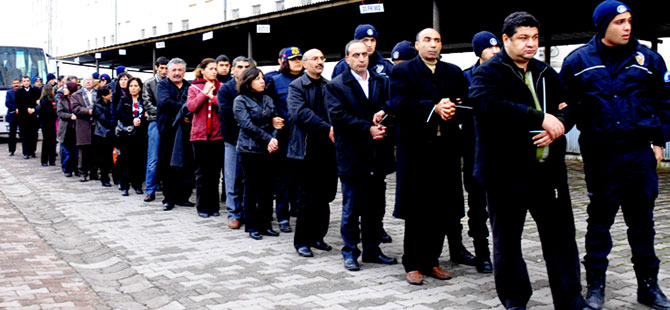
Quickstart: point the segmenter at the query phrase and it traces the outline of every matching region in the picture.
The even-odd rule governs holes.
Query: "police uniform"
[[[655,284],[660,262],[654,251],[654,230],[653,213],[655,200],[658,194],[658,178],[655,170],[657,163],[650,144],[662,146],[670,139],[670,75],[661,56],[632,38],[626,46],[608,47],[601,42],[602,34],[598,34],[587,44],[577,49],[565,59],[561,73],[569,94],[569,114],[573,116],[581,133],[579,141],[583,158],[587,187],[590,199],[584,263],[587,271],[587,281],[590,287],[597,281],[601,281],[604,290],[604,275],[609,263],[607,257],[612,247],[610,229],[620,206],[628,229],[628,240],[631,246],[633,264],[639,284],[650,278]]]

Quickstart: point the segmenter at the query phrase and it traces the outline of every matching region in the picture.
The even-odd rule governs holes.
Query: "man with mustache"
[[[455,104],[468,95],[461,69],[456,66],[439,60],[442,46],[441,36],[435,29],[427,28],[417,34],[415,44],[418,56],[408,61],[396,65],[391,74],[391,113],[396,116],[398,136],[397,155],[397,186],[394,216],[405,220],[404,248],[402,262],[406,272],[406,279],[410,284],[419,285],[423,283],[423,274],[442,280],[450,279],[452,274],[440,268],[438,259],[442,251],[445,234],[448,238],[451,261],[473,265],[475,258],[463,246],[460,220],[464,215],[464,210],[460,166],[460,154],[457,139],[459,129],[457,121],[452,119],[456,112]],[[425,177],[428,172],[434,177]]]
[[[597,6],[593,14],[593,19],[598,32],[589,43],[576,50],[565,59],[561,73],[567,88],[570,100],[567,110],[568,115],[573,115],[581,134],[579,139],[590,202],[587,208],[586,254],[584,259],[587,281],[587,303],[598,310],[603,306],[605,294],[605,275],[608,265],[607,257],[612,248],[610,230],[620,206],[628,229],[628,241],[631,247],[632,261],[638,284],[637,296],[639,302],[657,309],[670,309],[670,303],[659,287],[657,280],[660,262],[654,250],[654,224],[653,213],[658,190],[657,163],[663,159],[663,148],[670,139],[670,74],[661,55],[639,43],[631,34],[632,26],[632,13],[627,5],[618,1],[606,1]]]
[[[396,264],[398,260],[383,254],[379,246],[381,238],[382,211],[385,207],[385,176],[393,171],[393,146],[391,138],[387,136],[386,126],[380,123],[389,94],[389,82],[387,78],[368,69],[369,57],[366,45],[359,40],[349,41],[345,48],[346,58],[349,68],[327,84],[326,102],[334,132],[336,156],[338,172],[342,185],[342,212],[341,233],[344,243],[342,250],[345,269],[355,271],[360,269],[357,259],[361,254],[357,244],[363,241],[362,261],[367,263]]]
[[[170,165],[173,150],[175,142],[176,130],[173,124],[182,107],[186,102],[190,83],[184,79],[186,65],[185,61],[179,58],[173,58],[167,63],[168,70],[167,79],[161,80],[158,84],[156,92],[157,108],[157,117],[160,141],[159,144],[159,163],[163,188],[163,210],[168,211],[173,209],[175,205],[194,207],[194,204],[188,201],[193,189],[183,185],[186,176],[179,173],[176,168]]]
[[[562,150],[552,150],[552,142],[562,136],[570,127],[559,109],[559,105],[564,102],[562,85],[558,75],[550,66],[534,58],[539,46],[539,21],[526,12],[515,12],[505,18],[503,26],[504,49],[482,65],[475,71],[470,91],[470,98],[473,102],[478,141],[475,168],[475,176],[483,182],[486,192],[493,237],[494,275],[498,297],[506,309],[525,309],[532,293],[528,272],[522,255],[521,240],[526,216],[529,211],[537,226],[555,309],[588,309],[581,295],[580,270],[575,234],[574,217],[570,206],[559,202],[555,190],[555,181],[561,178],[558,167],[563,159]]]
[[[298,184],[298,210],[295,230],[294,245],[299,255],[305,257],[313,257],[311,247],[329,252],[333,248],[323,240],[328,230],[330,214],[329,204],[335,197],[337,189],[337,167],[335,157],[334,132],[330,119],[325,99],[327,80],[322,76],[325,60],[323,53],[315,48],[303,53],[302,62],[306,73],[289,84],[287,101],[290,123],[290,136],[287,157],[298,161],[296,177]]]

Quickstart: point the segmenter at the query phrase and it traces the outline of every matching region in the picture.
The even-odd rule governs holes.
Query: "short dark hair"
[[[100,86],[97,90],[97,98],[98,96],[99,100],[102,100],[102,96],[105,96],[110,94],[111,92],[111,87],[107,85],[102,85],[104,86]]]
[[[21,77],[21,80],[26,79],[31,80],[30,76],[26,75],[25,75]]]
[[[59,75],[58,77],[58,81],[62,81],[65,77],[64,75]]]
[[[252,81],[257,78],[259,74],[264,74],[261,70],[255,67],[250,67],[244,71],[240,79],[239,83],[237,87],[239,95],[248,95],[252,93],[251,85]]]
[[[518,27],[535,27],[539,29],[540,25],[539,21],[532,15],[528,13],[523,11],[518,11],[520,12],[515,12],[506,17],[503,24],[502,33],[506,35],[511,38],[516,32]]]
[[[220,55],[215,59],[216,63],[221,62],[230,62],[230,61],[227,55],[223,54]]]
[[[137,82],[139,87],[140,87],[140,91],[139,95],[141,98],[142,94],[143,84],[140,78],[138,77],[133,77],[131,76],[128,82],[128,89],[131,83],[131,82],[135,81]]]
[[[167,57],[161,56],[157,58],[155,62],[155,66],[157,67],[161,65],[167,65],[169,61],[169,59]]]

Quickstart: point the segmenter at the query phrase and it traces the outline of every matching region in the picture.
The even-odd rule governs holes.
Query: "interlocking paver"
[[[58,167],[40,167],[38,161],[13,157],[0,160],[0,303],[0,308],[145,309],[483,309],[503,309],[495,293],[494,277],[476,273],[475,268],[449,263],[446,246],[441,261],[442,266],[455,275],[449,282],[426,278],[424,286],[407,285],[401,265],[387,266],[362,263],[360,272],[344,271],[340,251],[342,244],[339,234],[341,211],[341,195],[331,205],[331,225],[326,241],[335,247],[331,252],[315,251],[315,258],[301,258],[295,252],[291,233],[283,233],[277,238],[267,237],[260,241],[251,240],[242,230],[228,230],[225,214],[218,218],[200,219],[193,208],[177,208],[170,212],[161,211],[160,196],[153,203],[144,203],[140,195],[122,196],[113,188],[103,188],[96,182],[81,183],[75,178],[64,178]],[[647,309],[635,302],[636,284],[623,220],[620,213],[611,231],[615,244],[611,256],[611,267],[608,271],[607,308]],[[522,245],[535,292],[528,305],[533,309],[553,309],[536,225],[529,219],[524,231]],[[670,287],[670,192],[670,170],[660,172],[660,194],[656,207],[657,253],[663,262],[660,277],[661,287]],[[581,163],[569,161],[570,178],[579,249],[583,252],[587,198]],[[385,228],[394,239],[393,243],[381,245],[385,254],[399,258],[402,254],[403,221],[391,217],[395,187],[392,174],[388,179]],[[471,249],[470,239],[464,231],[466,246]],[[7,149],[5,145],[0,145],[0,154]]]

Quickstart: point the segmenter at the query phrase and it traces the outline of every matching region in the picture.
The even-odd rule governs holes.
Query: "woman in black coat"
[[[96,122],[96,126],[92,138],[96,166],[100,168],[100,173],[99,177],[103,187],[111,187],[109,175],[110,170],[113,164],[113,144],[115,124],[113,121],[112,100],[112,94],[110,86],[103,86],[97,89],[97,100],[94,108],[94,112],[93,116]]]
[[[55,165],[56,151],[56,130],[57,110],[57,106],[55,98],[55,91],[52,85],[47,84],[43,87],[41,95],[39,107],[39,119],[41,124],[43,139],[42,143],[41,160],[42,166]]]
[[[233,109],[234,115],[240,127],[240,131],[236,148],[241,157],[241,164],[245,178],[243,206],[245,221],[245,229],[253,239],[258,240],[262,239],[262,235],[275,236],[280,235],[271,228],[273,188],[274,168],[270,154],[278,150],[277,130],[283,127],[283,121],[277,114],[276,108],[271,98],[264,93],[265,84],[263,74],[258,68],[250,68],[243,73],[238,86],[238,96],[234,99]]]
[[[140,79],[135,77],[130,79],[128,83],[128,96],[122,97],[117,110],[117,123],[115,129],[116,136],[118,137],[118,149],[120,153],[117,158],[117,166],[119,170],[120,183],[123,196],[128,196],[128,191],[131,184],[137,194],[143,194],[142,188],[146,167],[146,129],[147,125],[144,106],[143,106],[141,97],[142,83]]]

